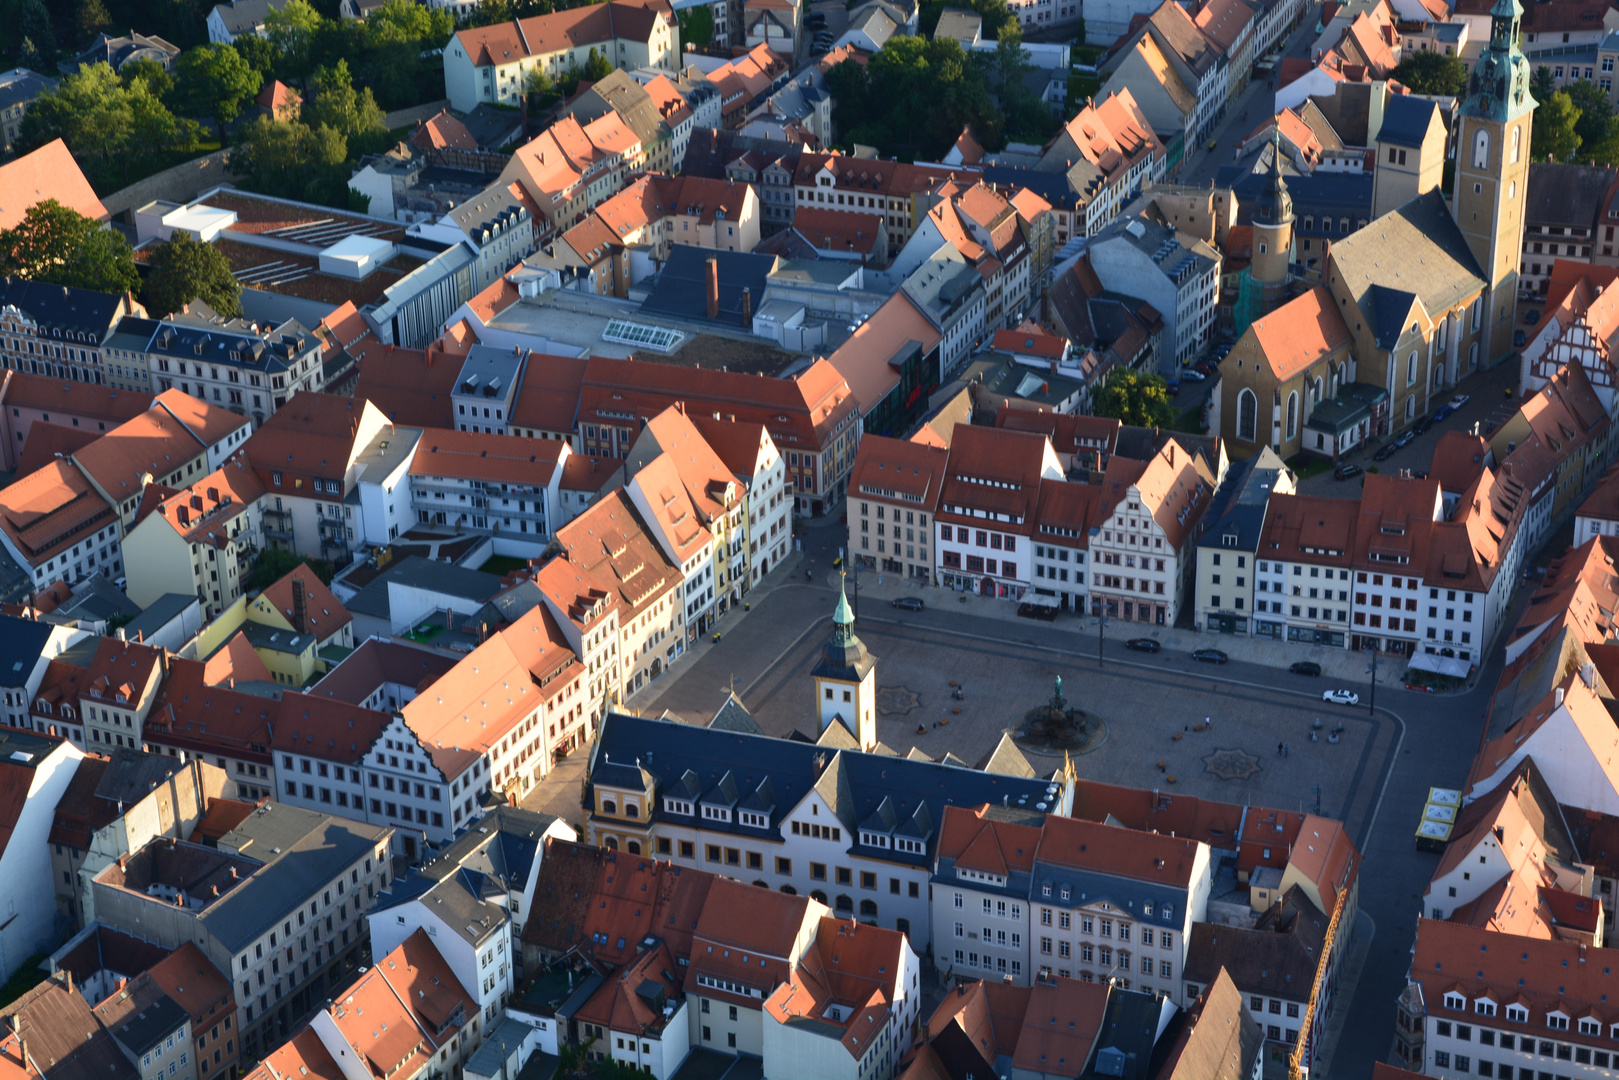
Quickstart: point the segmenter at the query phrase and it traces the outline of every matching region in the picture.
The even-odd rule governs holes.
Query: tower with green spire
[[[1530,64],[1521,51],[1522,8],[1517,0],[1497,0],[1491,10],[1491,38],[1477,60],[1459,110],[1453,214],[1487,284],[1478,323],[1469,318],[1468,331],[1477,326],[1480,332],[1478,355],[1461,360],[1459,376],[1506,355],[1512,348],[1513,314],[1523,236],[1533,112],[1537,104],[1530,91]]]
[[[838,723],[845,727],[863,750],[872,750],[877,743],[875,723],[875,659],[854,631],[854,616],[841,575],[840,596],[833,614],[833,631],[821,650],[821,658],[811,674],[814,681],[819,725],[817,735],[824,733],[831,724]]]

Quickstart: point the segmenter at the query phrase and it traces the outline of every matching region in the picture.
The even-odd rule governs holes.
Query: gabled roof
[[[1430,314],[1446,312],[1484,288],[1484,281],[1473,255],[1437,188],[1388,213],[1332,245],[1328,259],[1333,296],[1345,294],[1360,306],[1363,319],[1374,322],[1375,312],[1370,298],[1375,284],[1415,294]]]
[[[1315,363],[1349,345],[1350,333],[1331,296],[1324,286],[1317,285],[1254,322],[1250,331],[1277,380],[1286,381]]]
[[[109,213],[98,198],[63,140],[59,138],[0,167],[0,229],[11,229],[21,222],[30,208],[45,199],[52,199],[94,221],[107,221]]]

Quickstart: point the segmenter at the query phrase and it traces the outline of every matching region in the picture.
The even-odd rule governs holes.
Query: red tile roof
[[[57,459],[0,491],[0,525],[32,566],[38,566],[117,521],[116,512],[92,487],[81,472],[68,461]]]
[[[1351,334],[1325,286],[1317,285],[1253,323],[1249,330],[1278,381],[1286,381],[1338,350],[1348,347]]]
[[[545,487],[559,470],[561,456],[569,452],[563,441],[457,430],[449,428],[430,428],[424,430],[411,464],[410,475],[454,478],[489,483]]]
[[[477,141],[463,123],[446,110],[441,111],[421,124],[411,136],[411,143],[421,149],[434,151],[446,149],[473,151],[480,149]]]
[[[45,199],[54,199],[64,206],[94,220],[107,221],[109,213],[98,198],[63,140],[59,138],[0,167],[0,229],[11,229],[21,222],[30,208]]]
[[[313,634],[323,642],[352,621],[352,617],[343,605],[307,564],[300,563],[297,567],[264,589],[260,596],[292,623],[294,611],[294,581],[302,582],[305,599],[306,625],[292,627],[296,632]]]

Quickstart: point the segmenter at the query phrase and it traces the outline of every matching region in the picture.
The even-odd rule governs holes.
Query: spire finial
[[[833,618],[835,624],[845,627],[852,626],[854,619],[852,610],[848,602],[846,588],[846,571],[840,570],[840,596],[839,601],[835,609]]]

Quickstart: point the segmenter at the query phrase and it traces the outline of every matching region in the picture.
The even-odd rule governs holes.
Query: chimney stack
[[[742,291],[741,303],[742,305],[742,320],[745,328],[751,326],[751,289],[746,287]]]
[[[706,277],[707,317],[712,320],[718,317],[718,274],[717,259],[711,257],[706,260]]]

